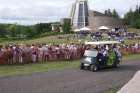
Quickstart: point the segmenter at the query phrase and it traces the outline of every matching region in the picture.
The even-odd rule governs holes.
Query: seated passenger
[[[115,46],[113,48],[114,52],[115,50],[116,56],[116,61],[119,62],[121,61],[122,57],[122,55],[118,48]]]
[[[113,65],[116,59],[116,54],[114,50],[112,49],[110,49],[108,53],[107,64],[109,65]]]
[[[104,57],[102,51],[101,53],[101,49],[98,50],[97,58],[97,62],[100,62],[98,63],[103,65],[104,63]]]

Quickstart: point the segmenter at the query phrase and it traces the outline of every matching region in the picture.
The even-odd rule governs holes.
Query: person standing
[[[35,63],[37,62],[37,54],[36,47],[34,45],[30,48],[32,48],[32,62]]]
[[[55,48],[56,52],[56,59],[59,60],[60,60],[60,46],[58,44]]]
[[[1,65],[5,64],[4,57],[4,53],[3,46],[0,46],[0,65]]]
[[[43,61],[46,62],[48,61],[50,57],[48,56],[50,56],[49,53],[49,46],[47,45],[43,45],[42,49],[43,47]]]

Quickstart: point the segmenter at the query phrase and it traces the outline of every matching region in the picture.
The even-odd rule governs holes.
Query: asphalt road
[[[127,62],[123,64],[118,68],[110,69],[106,69],[99,72],[82,71],[78,69],[69,69],[62,71],[53,71],[45,73],[38,73],[30,75],[19,76],[5,77],[1,77],[0,80],[0,93],[103,93],[108,90],[114,88],[119,88],[121,87],[131,79],[136,72],[136,71],[140,70],[140,61],[134,61],[130,62]]]

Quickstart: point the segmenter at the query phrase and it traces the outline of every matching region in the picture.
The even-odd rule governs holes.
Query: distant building
[[[111,29],[117,29],[115,28],[121,29],[125,29],[125,28],[121,19],[116,18],[108,16],[104,14],[97,11],[89,10],[88,4],[88,0],[75,0],[77,1],[73,4],[72,8],[71,15],[70,14],[71,18],[72,28],[75,29],[79,29],[83,27],[88,27],[90,28],[92,32],[98,31],[98,28],[102,26],[105,26]]]
[[[53,23],[51,25],[52,27],[52,31],[57,32],[62,32],[60,31],[61,29],[60,30],[61,24],[59,23]]]
[[[98,31],[98,28],[102,26],[105,26],[111,29],[125,29],[125,27],[121,19],[116,18],[112,17],[106,15],[96,11],[91,11],[90,9],[89,14],[89,26],[87,26],[93,30],[91,31]]]

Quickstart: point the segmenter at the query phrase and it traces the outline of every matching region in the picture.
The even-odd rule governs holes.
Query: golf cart
[[[108,67],[117,67],[121,61],[122,57],[120,52],[118,51],[114,51],[113,49],[107,50],[109,51],[107,55],[108,56],[103,57],[103,54],[102,56],[100,52],[99,54],[99,51],[95,49],[89,49],[91,50],[86,50],[84,54],[84,57],[81,61],[81,67],[80,65],[81,70],[88,69],[86,70],[90,70],[94,72],[99,70],[100,69]],[[103,41],[99,42],[85,42],[86,45],[97,45],[95,46],[99,45],[97,46],[102,45],[107,45],[118,44],[121,42],[115,41]]]

